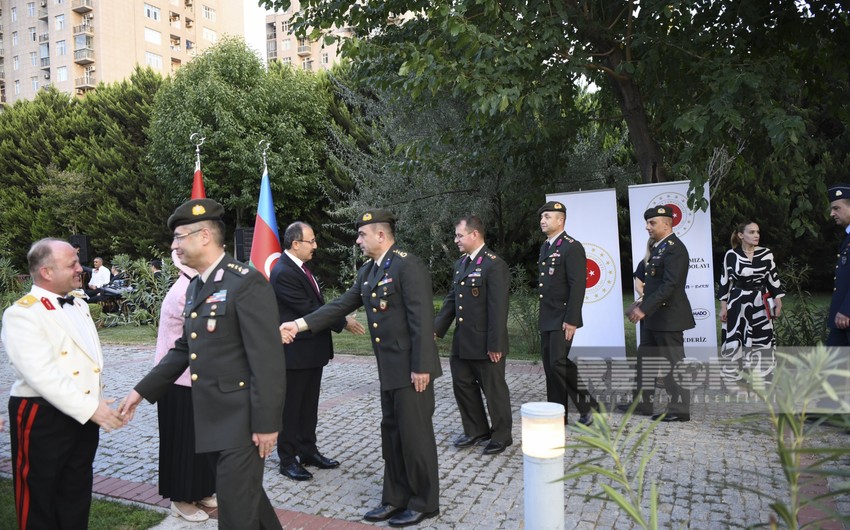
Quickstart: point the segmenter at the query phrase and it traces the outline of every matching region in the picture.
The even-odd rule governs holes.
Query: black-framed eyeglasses
[[[199,232],[203,230],[203,228],[202,228],[183,234],[176,234],[176,232],[173,236],[173,240],[179,243],[181,242],[187,237],[191,235]]]
[[[310,240],[294,240],[296,241],[309,244],[311,245],[315,245],[317,244],[317,240],[314,238]]]

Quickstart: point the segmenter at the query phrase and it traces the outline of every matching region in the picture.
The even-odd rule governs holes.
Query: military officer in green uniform
[[[455,264],[452,286],[435,321],[435,329],[437,337],[443,337],[452,323],[456,323],[450,361],[453,389],[461,417],[464,433],[454,443],[455,447],[463,448],[490,439],[482,453],[489,455],[501,453],[512,443],[512,420],[509,390],[505,380],[505,358],[508,353],[508,331],[507,326],[510,283],[510,271],[505,261],[493,253],[485,244],[485,226],[479,217],[471,215],[459,220],[455,226],[455,241],[463,256]],[[492,426],[488,422],[481,393],[485,396]]]
[[[435,406],[433,380],[442,374],[433,332],[434,313],[431,277],[427,268],[419,258],[398,248],[394,239],[395,217],[390,211],[377,209],[362,213],[356,224],[358,235],[357,242],[364,254],[370,258],[359,270],[351,288],[338,298],[302,318],[281,324],[281,338],[286,342],[300,331],[320,332],[362,305],[365,309],[380,378],[382,417],[381,427],[383,456],[385,461],[383,494],[381,505],[365,514],[364,519],[371,521],[388,521],[390,526],[401,527],[416,524],[439,513],[438,461],[432,418]]]
[[[199,272],[186,291],[184,334],[163,359],[128,395],[121,409],[128,422],[142,398],[155,403],[188,366],[191,373],[196,435],[196,451],[217,453],[216,477],[220,529],[281,529],[280,523],[262,485],[265,457],[272,453],[280,429],[285,392],[285,359],[278,329],[277,306],[273,289],[262,274],[241,264],[224,252],[223,206],[210,199],[193,199],[178,207],[167,223],[174,234],[172,246],[181,262]]]
[[[585,250],[581,243],[565,233],[566,208],[561,202],[549,201],[538,210],[541,229],[547,238],[541,247],[538,263],[539,281],[539,326],[541,337],[543,365],[546,377],[547,401],[563,404],[567,410],[567,396],[572,400],[580,414],[579,422],[588,426],[593,422],[591,411],[598,409],[598,404],[579,377],[577,365],[568,357],[575,331],[583,325],[582,310],[585,295],[587,270]]]
[[[644,296],[642,302],[631,310],[628,316],[632,323],[642,321],[637,359],[637,387],[634,398],[640,400],[635,409],[638,414],[653,415],[653,403],[655,367],[660,364],[665,373],[663,380],[670,402],[662,420],[667,422],[690,421],[690,390],[678,384],[675,374],[685,356],[683,331],[696,326],[686,291],[686,283],[689,266],[689,255],[685,246],[673,232],[673,211],[664,204],[647,209],[644,216],[649,237],[654,241],[645,270]],[[663,415],[659,414],[652,417],[656,419]]]

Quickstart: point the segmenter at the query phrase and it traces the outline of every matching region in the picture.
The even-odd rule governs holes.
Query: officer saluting
[[[282,528],[262,485],[264,459],[273,449],[280,429],[285,391],[285,359],[278,329],[277,306],[273,289],[262,274],[241,264],[224,252],[223,206],[210,199],[193,199],[178,207],[166,223],[174,233],[172,246],[181,262],[199,272],[187,289],[184,313],[185,321],[183,335],[157,366],[128,394],[121,411],[130,420],[142,397],[153,403],[164,395],[172,383],[189,367],[191,373],[196,435],[196,452],[217,452],[217,488],[220,529]]]
[[[371,521],[388,521],[390,526],[401,527],[416,524],[439,513],[438,461],[432,420],[435,404],[433,380],[442,374],[434,340],[432,287],[430,273],[420,259],[397,248],[394,237],[395,217],[390,211],[377,209],[363,213],[356,223],[358,234],[357,242],[369,260],[359,269],[354,285],[340,297],[298,320],[283,323],[280,328],[281,338],[288,343],[299,331],[321,331],[361,306],[365,307],[380,379],[382,449],[385,462],[383,495],[381,505],[365,514],[364,519]]]

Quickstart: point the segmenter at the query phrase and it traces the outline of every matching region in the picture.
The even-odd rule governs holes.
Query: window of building
[[[12,45],[13,47],[17,46],[18,42],[18,33],[19,32],[16,31],[12,32]]]
[[[203,38],[209,42],[214,43],[217,41],[217,33],[214,31],[208,28],[204,27],[203,30],[202,35],[203,33]]]
[[[31,86],[33,91],[37,91],[39,88],[39,80],[37,76],[34,76],[30,78],[31,82]]]
[[[290,57],[282,57],[280,60],[281,63],[291,65],[292,61],[292,58]]]
[[[15,71],[19,70],[20,66],[20,63],[19,56],[14,56],[13,59],[13,70]]]
[[[37,37],[36,28],[34,27],[28,27],[28,32],[30,36],[31,41],[35,42],[36,40],[37,42]]]
[[[159,21],[161,13],[159,8],[155,6],[145,3],[144,6],[144,15],[149,18],[155,21]]]
[[[15,80],[14,83],[14,94],[16,95],[20,95],[21,91],[20,81],[19,80]]]
[[[56,46],[57,56],[65,56],[67,53],[67,44],[65,40],[61,40],[56,42]]]
[[[60,14],[55,17],[55,29],[58,30],[63,30],[65,26],[64,27],[65,18],[64,14]]]
[[[56,81],[58,82],[67,81],[68,77],[68,72],[67,67],[63,66],[56,68]]]
[[[17,12],[16,7],[11,7],[10,12],[11,21],[14,22],[18,21],[17,20]]]
[[[32,17],[36,15],[36,13],[35,2],[28,2],[27,5],[28,16]]]
[[[291,48],[291,39],[284,39],[282,42],[282,50],[290,50]]]
[[[152,43],[157,45],[161,45],[162,41],[160,32],[149,28],[145,27],[144,32],[146,42]]]
[[[291,33],[291,26],[290,21],[285,21],[281,22],[281,31],[285,34],[287,34]]]
[[[327,52],[323,52],[321,58],[322,64],[326,66],[329,65],[329,55]]]
[[[64,0],[54,0],[54,2],[57,6],[58,5],[64,4]]]
[[[89,48],[89,49],[93,48],[93,40],[91,36],[85,35],[77,35],[74,40],[74,49],[77,50]]]
[[[37,53],[33,51],[29,53],[30,59],[30,64],[33,66],[37,66],[38,62]]]
[[[194,42],[187,39],[186,42],[186,50],[192,50],[194,47]]]
[[[216,21],[216,10],[204,4],[203,8],[203,15],[205,19],[212,21]]]
[[[163,65],[162,56],[151,52],[146,52],[145,54],[146,64],[152,68],[161,70]]]
[[[308,58],[304,58],[303,60],[302,58],[302,69],[305,70],[312,70],[313,66],[313,62],[312,59]]]

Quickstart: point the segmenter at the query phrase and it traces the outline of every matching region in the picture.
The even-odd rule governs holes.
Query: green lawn
[[[165,513],[143,509],[137,507],[116,502],[94,499],[92,505],[89,521],[89,530],[141,530],[150,528],[159,524],[167,517]],[[0,528],[5,529],[17,528],[17,524],[13,501],[13,488],[11,479],[0,478]]]

